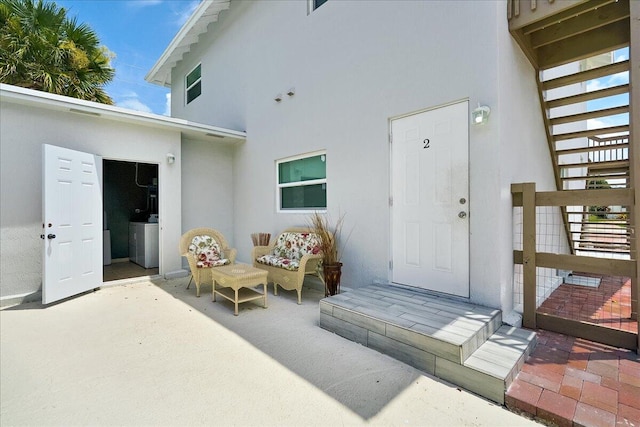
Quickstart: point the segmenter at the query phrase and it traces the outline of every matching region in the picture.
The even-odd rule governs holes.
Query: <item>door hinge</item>
[[[393,206],[393,197],[389,197],[389,206]]]
[[[389,262],[389,270],[393,270],[393,262],[391,259]]]
[[[393,141],[393,137],[392,133],[389,133],[389,143],[391,144]]]

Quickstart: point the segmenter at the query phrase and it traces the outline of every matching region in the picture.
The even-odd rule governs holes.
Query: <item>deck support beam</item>
[[[635,203],[630,207],[631,222],[634,226],[635,236],[631,240],[631,257],[637,261],[636,275],[632,279],[631,291],[632,305],[632,314],[638,322],[640,329],[640,316],[638,316],[638,306],[640,299],[640,255],[638,251],[638,240],[640,220],[640,210],[637,205],[640,200],[640,86],[640,1],[630,1],[630,70],[629,74],[630,90],[629,96],[630,108],[630,146],[629,150],[631,187],[634,191],[635,197]],[[637,338],[637,345],[636,352],[640,355],[640,332]]]
[[[522,183],[523,229],[523,316],[523,326],[532,329],[536,329],[536,283],[537,279],[536,274],[536,197],[535,183]]]

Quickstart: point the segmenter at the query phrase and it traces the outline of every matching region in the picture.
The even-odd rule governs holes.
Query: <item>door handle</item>
[[[56,235],[54,234],[49,234],[48,233],[47,238],[51,240],[51,239],[55,239],[56,237]]]
[[[467,214],[466,212],[462,211],[461,210],[458,214],[458,217],[463,219],[466,218]]]

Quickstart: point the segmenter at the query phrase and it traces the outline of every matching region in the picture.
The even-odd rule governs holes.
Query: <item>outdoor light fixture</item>
[[[287,95],[291,97],[292,96],[295,94],[295,88],[293,87],[291,88],[287,91]]]
[[[472,120],[473,124],[478,125],[485,124],[488,122],[488,118],[491,110],[488,106],[482,106],[479,104],[477,105],[479,106],[472,111]]]
[[[167,161],[169,164],[173,164],[175,161],[175,155],[171,153],[169,153],[165,156],[167,157]]]
[[[274,99],[278,103],[282,101],[282,94],[277,94]]]

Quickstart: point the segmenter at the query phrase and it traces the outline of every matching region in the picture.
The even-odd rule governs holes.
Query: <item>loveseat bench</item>
[[[268,271],[268,282],[272,282],[274,286],[274,295],[277,295],[279,286],[286,290],[297,290],[298,304],[301,304],[301,290],[306,275],[314,275],[319,277],[318,270],[318,265],[321,261],[322,255],[320,248],[320,241],[317,235],[308,228],[296,227],[286,229],[281,233],[267,246],[255,246],[252,250],[251,257],[254,267]]]

